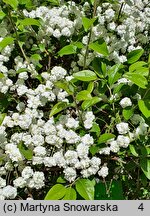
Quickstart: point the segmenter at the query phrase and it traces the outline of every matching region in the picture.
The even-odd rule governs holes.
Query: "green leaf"
[[[83,26],[85,31],[87,32],[89,29],[90,27],[91,29],[91,27],[97,18],[92,18],[90,19],[86,17],[83,17],[82,20]]]
[[[66,183],[66,180],[60,176],[59,178],[58,176],[57,183],[62,183],[60,184]]]
[[[88,70],[84,70],[73,74],[73,78],[74,77],[79,80],[82,81],[90,81],[98,79],[97,78],[96,74],[92,71]]]
[[[147,79],[143,76],[139,74],[127,72],[127,73],[124,74],[124,77],[128,79],[138,86],[144,89],[146,89],[146,85],[148,84]]]
[[[93,93],[92,92],[94,88],[94,82],[90,82],[88,85],[87,90],[89,93]]]
[[[75,54],[77,50],[77,46],[76,46],[72,44],[68,45],[67,45],[62,48],[58,53],[58,55],[62,57],[62,56],[66,55]]]
[[[108,56],[109,54],[107,46],[105,41],[103,40],[105,39],[100,38],[102,39],[100,39],[97,41],[93,43],[90,43],[89,46],[90,49],[94,50],[94,51],[99,53],[105,56]]]
[[[92,155],[93,156],[97,153],[99,152],[100,148],[98,146],[94,145],[90,146],[90,152]]]
[[[71,44],[75,46],[79,49],[82,49],[84,46],[82,42],[75,42]]]
[[[144,51],[143,49],[136,49],[138,50],[134,50],[130,52],[127,56],[127,60],[128,64],[131,64],[139,60],[139,58],[143,55]]]
[[[0,79],[5,77],[3,73],[0,72]]]
[[[77,195],[75,189],[74,189],[70,187],[66,189],[66,193],[64,197],[63,196],[63,200],[76,200]]]
[[[0,11],[0,20],[2,20],[6,15],[3,11]]]
[[[90,131],[91,132],[97,133],[96,134],[98,137],[100,133],[100,128],[98,124],[95,122],[94,122]]]
[[[0,113],[0,124],[1,126],[6,115],[6,113]]]
[[[57,184],[55,185],[49,190],[44,199],[45,200],[59,200],[63,198],[65,196],[66,192],[66,187],[65,186],[60,184]]]
[[[32,54],[30,58],[32,62],[38,62],[43,59],[41,57],[39,54],[33,54],[33,56]]]
[[[69,86],[69,82],[65,81],[61,80],[63,81],[57,81],[55,84],[55,86],[59,87],[59,88],[64,90],[70,95],[72,95],[74,91],[72,90],[74,89],[70,89],[70,87],[71,83]],[[72,87],[73,87],[73,86],[72,85]]]
[[[108,70],[107,75],[108,73],[108,81],[110,85],[113,85],[121,76],[120,69],[122,68],[122,64],[117,64],[113,66]]]
[[[106,143],[108,140],[115,138],[115,135],[110,133],[107,133],[103,134],[99,137],[98,142],[98,144]]]
[[[49,1],[52,5],[56,6],[59,6],[60,2],[59,0],[48,0],[48,3]]]
[[[129,66],[129,72],[133,72],[139,69],[140,68],[144,67],[142,66],[147,66],[147,63],[143,61],[139,61],[135,63],[133,63],[133,64]]]
[[[130,107],[126,107],[128,108],[123,109],[123,117],[126,119],[124,120],[129,120],[133,114],[133,109],[130,108]]]
[[[142,158],[140,162],[140,165],[142,170],[146,177],[150,180],[150,159],[144,158]]]
[[[130,151],[132,154],[133,155],[136,157],[138,157],[138,154],[135,148],[135,146],[130,144],[129,147]]]
[[[139,108],[143,115],[147,118],[149,118],[150,116],[150,100],[148,99],[146,100],[139,100],[138,103]]]
[[[93,97],[90,99],[84,101],[81,106],[83,110],[85,110],[90,107],[94,105],[102,100],[101,98],[94,96],[96,97]]]
[[[27,147],[27,146],[22,143],[24,142],[20,142],[18,145],[19,150],[20,152],[24,157],[25,158],[28,160],[31,160],[33,156],[33,151]]]
[[[95,57],[92,63],[92,65],[94,69],[94,71],[96,71],[98,76],[101,78],[105,77],[106,75],[106,64],[103,62],[102,62],[100,58],[96,57],[96,59]]]
[[[50,117],[51,117],[56,114],[60,112],[68,107],[68,104],[65,102],[57,102],[59,103],[55,104],[50,113]]]
[[[23,26],[28,26],[32,25],[39,26],[41,25],[39,21],[35,19],[31,18],[26,18],[22,20],[18,23]]]
[[[91,99],[92,97],[90,93],[86,90],[82,90],[84,91],[80,91],[76,96],[76,99],[79,101]]]
[[[93,182],[88,179],[80,179],[76,181],[75,186],[77,191],[80,195],[81,196],[86,200],[94,200],[94,186]]]
[[[12,44],[14,40],[14,38],[10,37],[5,37],[0,43],[0,52],[8,45]]]
[[[17,9],[18,4],[18,0],[3,0],[3,2],[11,6],[14,10]]]

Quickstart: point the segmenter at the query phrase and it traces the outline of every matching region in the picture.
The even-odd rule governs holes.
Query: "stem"
[[[20,49],[24,57],[28,64],[28,65],[33,73],[34,73],[34,71],[27,56],[26,55],[22,47],[22,46],[19,41],[19,37],[17,32],[16,27],[13,20],[12,19],[10,10],[8,7],[8,10],[9,20],[12,25],[14,32],[16,35],[16,39]]]
[[[83,67],[85,70],[86,66],[86,62],[88,55],[89,45],[91,38],[92,34],[93,24],[90,29],[88,40],[87,44],[86,45],[86,49],[84,57],[84,63]],[[96,14],[97,8],[97,0],[95,0],[94,4],[93,17],[91,18],[94,18]]]
[[[79,119],[83,126],[84,122],[83,124],[83,119],[79,109],[78,105],[76,101],[76,99],[74,95],[72,95],[73,99],[75,103],[76,109],[78,113]]]

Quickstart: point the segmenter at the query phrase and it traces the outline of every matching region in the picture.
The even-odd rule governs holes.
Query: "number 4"
[[[144,209],[143,203],[141,203],[138,208],[139,210],[143,211]]]

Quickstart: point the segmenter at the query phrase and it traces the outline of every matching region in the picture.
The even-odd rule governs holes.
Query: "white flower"
[[[137,137],[137,138],[141,135],[145,135],[147,133],[147,129],[149,126],[145,123],[140,123],[140,124],[136,129],[135,133],[135,137]]]
[[[78,158],[77,160],[78,157],[77,152],[72,150],[70,150],[66,151],[66,153],[64,154],[64,158],[65,158],[67,164],[74,165],[78,162]]]
[[[71,128],[72,128],[76,129],[79,125],[79,121],[78,121],[73,118],[68,118],[66,124],[65,123],[66,127]]]
[[[120,106],[121,104],[122,108],[125,108],[129,106],[132,106],[132,103],[130,98],[127,97],[123,98],[120,102]]]
[[[92,136],[89,135],[91,134],[87,134],[82,137],[81,138],[81,142],[84,144],[89,146],[93,144],[94,142],[94,140]]]
[[[0,177],[0,188],[2,188],[6,186],[6,180]]]
[[[5,150],[6,154],[8,154],[11,160],[14,162],[22,161],[23,159],[23,158],[19,150],[16,145],[15,145],[11,143],[10,143],[5,146]]]
[[[104,179],[108,174],[108,167],[107,166],[103,166],[98,172],[98,175],[103,177]]]
[[[26,182],[24,178],[23,177],[20,177],[16,178],[13,182],[14,185],[17,189],[17,187],[22,188],[24,188],[26,186]]]
[[[30,166],[26,166],[23,170],[22,172],[22,176],[25,180],[31,178],[33,175],[33,170]]]
[[[77,147],[77,149],[78,157],[82,159],[82,158],[86,158],[88,154],[89,150],[89,146],[86,145],[82,143],[80,143]]]
[[[6,198],[10,199],[14,199],[17,195],[17,189],[14,187],[10,185],[7,185],[7,186],[3,188],[3,194]]]
[[[110,155],[110,147],[104,147],[106,148],[102,148],[99,152],[99,154]]]
[[[111,141],[110,144],[110,150],[115,153],[117,153],[119,150],[120,149],[118,144],[117,141]]]
[[[120,147],[127,148],[130,143],[130,138],[126,136],[120,135],[117,137],[117,142]]]
[[[70,182],[73,182],[76,178],[76,170],[70,167],[67,168],[63,170],[65,171],[63,171],[65,175],[64,177],[66,177],[64,178]]]
[[[120,122],[122,123],[117,124],[116,127],[120,135],[121,134],[125,134],[129,132],[129,128],[128,123]]]
[[[56,162],[54,158],[52,157],[45,157],[43,161],[44,165],[48,167],[51,167],[56,166]]]
[[[45,156],[46,155],[46,151],[45,147],[41,146],[38,146],[33,149],[35,150],[33,150],[36,156]]]

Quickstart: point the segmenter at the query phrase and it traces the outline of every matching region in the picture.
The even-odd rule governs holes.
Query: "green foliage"
[[[107,46],[105,41],[103,40],[105,39],[100,38],[102,39],[100,39],[97,41],[93,43],[90,43],[89,46],[90,49],[94,50],[94,51],[99,53],[105,56],[108,56],[109,54]]]
[[[123,76],[128,79],[138,86],[144,89],[146,89],[146,87],[148,83],[147,79],[142,75],[134,73],[128,72]]]
[[[19,150],[22,155],[23,155],[25,159],[30,160],[32,160],[33,154],[33,153],[32,149],[30,149],[26,146],[25,146],[23,142],[20,142],[18,145]]]
[[[83,102],[81,106],[83,110],[85,110],[94,105],[102,100],[100,97],[95,97],[97,96],[90,98],[92,99],[87,99]]]
[[[132,116],[134,113],[133,109],[130,107],[126,107],[128,108],[124,108],[123,111],[123,117],[126,118],[124,119],[128,121]]]
[[[92,71],[88,70],[84,70],[73,74],[74,78],[75,78],[81,81],[90,81],[98,79],[97,78],[96,74]]]
[[[2,0],[3,2],[9,5],[15,10],[17,9],[18,5],[18,0]]]
[[[80,195],[82,197],[86,200],[94,200],[94,187],[95,183],[94,182],[89,180],[90,179],[80,179],[76,181],[75,186],[77,191]]]
[[[140,100],[138,101],[138,105],[140,110],[146,118],[149,118],[150,116],[150,100],[148,99],[146,100]]]
[[[45,197],[44,200],[60,200],[61,199],[66,195],[67,191],[66,187],[64,185],[60,184],[55,184],[48,192]]]
[[[66,189],[66,193],[64,197],[63,196],[63,200],[76,200],[77,196],[77,194],[74,188],[69,187],[67,188]]]
[[[10,37],[5,37],[0,43],[0,52],[8,45],[12,44],[14,40],[14,38]]]
[[[138,50],[134,50],[130,52],[127,56],[127,60],[128,64],[132,64],[140,59],[141,56],[143,55],[144,51],[143,49],[136,49]]]
[[[32,25],[39,26],[41,25],[39,21],[35,19],[31,18],[26,18],[24,19],[20,21],[19,20],[19,25],[22,26],[28,26]]]
[[[0,20],[2,20],[6,15],[3,11],[0,11]]]
[[[4,119],[6,115],[6,113],[0,113],[0,126],[2,124]]]
[[[58,103],[54,105],[50,113],[50,116],[48,117],[51,117],[56,114],[60,112],[68,107],[68,104],[65,102],[58,102]]]
[[[72,44],[68,45],[67,45],[62,48],[58,53],[58,55],[62,57],[62,56],[66,55],[75,54],[77,51],[77,46]]]
[[[140,162],[140,165],[142,170],[146,177],[150,180],[150,159],[146,158],[142,158]]]
[[[82,21],[84,28],[84,30],[87,32],[91,27],[97,18],[92,18],[90,19],[86,17],[84,17],[83,16]]]
[[[122,67],[122,65],[121,64],[117,64],[113,66],[107,71],[108,77],[108,81],[110,85],[114,84],[121,76],[120,70]]]
[[[104,143],[113,138],[115,138],[115,135],[114,134],[106,133],[107,134],[102,134],[99,138],[98,140],[98,144],[100,144]]]

